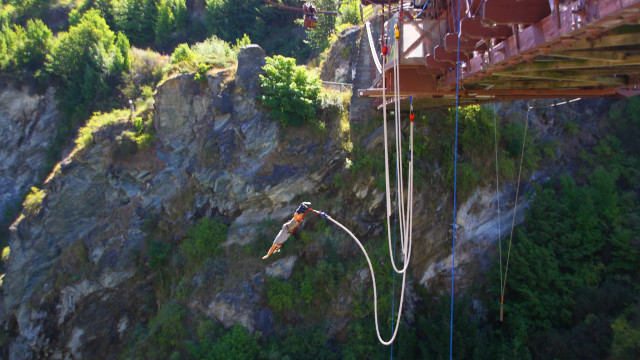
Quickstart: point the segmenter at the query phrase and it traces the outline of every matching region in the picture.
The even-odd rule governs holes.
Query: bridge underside
[[[387,94],[393,93],[393,64],[400,48],[399,84],[401,97],[414,95],[414,108],[454,107],[456,99],[456,80],[459,75],[459,93],[461,105],[508,100],[536,98],[615,97],[640,94],[640,0],[590,0],[574,1],[552,0],[476,0],[462,1],[462,21],[454,21],[458,1],[438,0],[429,2],[424,9],[397,4],[390,9],[396,13],[387,23],[387,32],[397,22],[401,31],[401,42],[392,48],[389,63],[368,89],[358,89],[360,96],[377,97],[376,105],[381,106],[382,76],[386,76]],[[460,60],[458,61],[458,42],[460,47]],[[458,37],[458,22],[461,31]]]

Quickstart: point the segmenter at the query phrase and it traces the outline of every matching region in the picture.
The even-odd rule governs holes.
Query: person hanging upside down
[[[310,210],[311,202],[303,202],[294,213],[293,218],[284,224],[283,225],[281,230],[276,237],[271,247],[266,255],[261,259],[267,259],[271,254],[279,252],[282,245],[289,237],[295,230],[302,221],[307,212]]]

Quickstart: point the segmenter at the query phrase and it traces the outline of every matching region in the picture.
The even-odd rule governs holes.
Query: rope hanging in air
[[[341,224],[324,213],[313,210],[317,213],[338,225],[354,239],[365,255],[370,269],[374,291],[374,313],[376,331],[378,339],[383,345],[391,345],[396,338],[403,308],[407,270],[410,262],[411,250],[413,190],[413,157],[411,153],[413,149],[414,116],[413,111],[412,98],[410,98],[410,148],[408,189],[405,213],[405,205],[403,187],[401,132],[401,127],[399,87],[399,70],[400,54],[399,31],[396,24],[395,30],[396,50],[396,61],[394,61],[394,110],[396,138],[396,161],[397,197],[398,215],[400,219],[400,234],[404,265],[403,269],[398,269],[394,260],[394,248],[391,243],[391,233],[390,224],[391,210],[389,165],[386,94],[386,77],[383,73],[382,86],[383,112],[383,127],[385,162],[385,195],[387,203],[387,222],[389,249],[390,258],[394,271],[403,275],[400,303],[395,327],[392,326],[392,338],[385,342],[380,335],[378,319],[377,298],[377,292],[374,271],[367,253],[363,246],[353,233]],[[383,34],[382,45],[382,68],[386,67],[386,40]]]
[[[385,341],[381,338],[378,322],[377,297],[377,291],[374,270],[369,256],[359,239],[347,228],[324,212],[316,210],[311,210],[332,222],[346,232],[357,244],[363,253],[367,261],[372,279],[374,299],[374,315],[376,331],[378,339],[383,345],[390,345],[396,338],[402,313],[405,292],[406,272],[403,274],[400,303],[395,328],[392,336],[389,341]]]
[[[500,321],[503,321],[503,313],[504,297],[505,293],[508,270],[509,261],[515,223],[519,191],[523,161],[526,143],[526,138],[529,120],[530,109],[531,111],[532,107],[527,104],[527,114],[523,138],[523,143],[521,153],[518,176],[514,206],[513,212],[511,229],[506,262],[505,267],[504,280],[502,280],[502,272],[501,275],[501,293],[500,316]],[[500,263],[502,260],[500,257]]]

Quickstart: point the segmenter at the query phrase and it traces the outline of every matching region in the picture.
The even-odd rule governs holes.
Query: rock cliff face
[[[5,209],[16,205],[22,200],[29,187],[34,185],[46,175],[45,165],[47,150],[53,138],[53,133],[50,129],[55,129],[60,120],[56,107],[53,88],[49,88],[43,95],[32,94],[26,89],[16,89],[12,87],[5,87],[0,92],[0,225],[12,219],[5,219]]]
[[[131,323],[143,316],[136,308],[151,291],[148,277],[136,275],[136,257],[144,245],[143,222],[152,213],[172,220],[178,238],[194,217],[215,215],[227,219],[231,227],[227,244],[246,244],[254,239],[255,226],[262,218],[285,219],[295,205],[294,199],[304,193],[311,195],[323,187],[319,184],[342,164],[341,149],[331,136],[309,138],[306,132],[290,132],[286,148],[281,140],[282,134],[279,123],[270,119],[257,103],[257,79],[264,61],[264,52],[256,46],[246,48],[239,54],[237,74],[230,70],[209,76],[204,84],[194,81],[191,74],[168,79],[158,90],[155,99],[154,122],[157,138],[154,148],[126,160],[115,160],[112,155],[117,136],[131,126],[124,121],[93,133],[95,144],[68,156],[43,186],[46,195],[39,213],[20,218],[12,230],[10,245],[11,252],[3,287],[4,321],[12,339],[7,348],[9,359],[60,358],[107,358],[122,347],[122,332],[127,332]],[[260,276],[237,289],[222,291],[205,300],[194,300],[191,305],[226,324],[238,321],[253,329],[257,319],[270,317],[253,309],[259,298],[252,286],[261,285]],[[308,169],[309,164],[316,164],[316,171]]]
[[[239,53],[237,70],[225,70],[208,75],[205,83],[196,82],[191,74],[170,78],[157,89],[153,113],[156,141],[152,148],[125,160],[113,156],[119,134],[133,126],[125,120],[93,132],[94,144],[68,155],[43,186],[46,196],[38,213],[22,216],[11,229],[11,251],[0,299],[0,322],[9,339],[0,353],[6,359],[111,359],[126,346],[136,324],[149,320],[149,295],[153,293],[152,276],[141,267],[150,217],[160,219],[175,241],[185,236],[185,229],[198,218],[216,216],[231,226],[225,247],[247,246],[267,249],[269,243],[256,244],[257,226],[262,220],[272,219],[279,224],[287,219],[300,201],[325,198],[335,175],[344,171],[346,153],[339,137],[339,120],[326,115],[327,127],[323,133],[308,129],[282,129],[257,102],[259,75],[265,54],[258,46],[248,46]],[[265,300],[265,277],[289,278],[298,256],[284,257],[268,266],[258,260],[240,255],[234,258],[208,262],[186,283],[194,289],[186,298],[188,309],[230,326],[238,322],[250,330],[268,334],[274,330],[274,316]],[[450,245],[451,191],[446,189],[428,189],[416,194],[412,275],[421,285],[443,290],[451,261]],[[463,266],[459,275],[463,285],[472,282],[498,238],[493,187],[477,189],[459,205],[456,263]],[[384,197],[372,176],[357,179],[352,187],[330,194],[323,207],[362,237],[383,233]],[[349,320],[349,294],[338,294],[332,304],[330,334],[338,333]],[[500,187],[502,236],[508,235],[515,188],[512,183]],[[553,135],[555,114],[534,114],[533,127]],[[356,287],[370,286],[367,271],[349,275]],[[522,111],[521,103],[500,110],[502,117]],[[365,136],[369,143],[376,143],[381,134],[375,129]],[[543,171],[524,181],[525,185],[546,177]],[[520,202],[515,222],[522,221],[525,202]],[[32,129],[48,128],[40,119]],[[572,161],[569,153],[560,163]],[[597,124],[598,114],[588,114]],[[584,142],[594,141],[585,133]]]

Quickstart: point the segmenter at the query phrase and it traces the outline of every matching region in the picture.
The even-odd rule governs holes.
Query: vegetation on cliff
[[[571,176],[554,176],[529,194],[531,203],[525,223],[515,230],[507,291],[505,323],[498,322],[499,265],[496,259],[486,278],[455,299],[454,357],[468,359],[603,359],[636,359],[640,351],[640,264],[639,134],[640,98],[614,103],[608,137],[602,137],[597,145],[583,151],[579,168],[567,169]],[[133,120],[115,139],[113,158],[124,162],[139,150],[147,150],[154,140],[150,110],[154,88],[164,78],[179,73],[192,73],[196,80],[207,81],[207,71],[234,65],[237,48],[252,40],[263,44],[271,54],[280,53],[303,59],[326,48],[338,23],[358,22],[354,2],[342,5],[340,18],[322,17],[318,29],[293,38],[273,35],[296,32],[292,21],[297,15],[269,7],[261,1],[208,0],[200,17],[184,0],[44,1],[3,0],[0,15],[0,69],[21,80],[33,75],[38,85],[57,84],[61,110],[65,115],[54,156],[85,120],[75,144],[80,148],[91,146],[97,131]],[[335,232],[323,220],[308,223],[295,241],[288,243],[281,255],[300,254],[289,279],[255,277],[261,304],[274,319],[270,334],[251,333],[241,324],[226,329],[213,319],[206,303],[196,312],[192,301],[205,292],[209,301],[226,287],[233,289],[240,275],[263,273],[254,260],[264,250],[250,245],[222,245],[227,240],[229,219],[217,213],[209,217],[196,212],[192,219],[179,212],[173,220],[144,213],[146,238],[143,247],[128,254],[136,261],[139,278],[150,283],[146,302],[140,303],[134,331],[125,331],[127,348],[119,355],[125,359],[384,359],[390,351],[377,343],[373,327],[372,291],[367,274],[362,273],[363,260],[347,238]],[[264,103],[285,126],[319,123],[317,109],[346,109],[339,96],[322,94],[316,76],[295,64],[295,60],[276,55],[268,59],[263,78]],[[393,352],[398,358],[439,359],[448,356],[449,302],[445,291],[419,289],[413,300],[412,318],[404,320]],[[459,195],[463,200],[477,188],[493,182],[493,114],[489,107],[472,106],[460,110]],[[421,189],[452,187],[454,117],[450,112],[417,115],[424,125],[416,132],[416,186]],[[346,168],[323,185],[326,197],[314,199],[314,204],[342,208],[334,199],[371,175],[381,189],[384,184],[383,153],[365,143],[379,120],[354,127],[344,146],[349,153]],[[391,324],[394,282],[385,237],[373,236],[368,241],[377,277],[382,322]],[[505,182],[516,179],[525,116],[500,125],[498,134],[500,175]],[[543,162],[555,159],[555,144],[538,141],[533,133],[527,141],[524,170],[530,176]],[[71,5],[68,21],[52,29],[35,17],[46,17],[51,7]],[[280,225],[267,219],[257,226],[254,244],[269,244]],[[25,212],[36,216],[47,193],[34,187],[23,204]],[[77,250],[62,250],[65,258],[93,266],[80,241]],[[182,188],[175,201],[185,207],[194,207],[196,189]],[[566,122],[563,129],[571,136],[580,136],[577,123]],[[130,49],[130,43],[172,54],[163,56],[150,50]],[[132,117],[126,105],[130,98],[136,106]],[[1,329],[0,345],[5,345],[9,335]],[[320,6],[331,6],[335,1],[326,0]],[[331,326],[337,335],[328,336]],[[336,323],[327,322],[329,313]],[[186,221],[193,226],[181,228]]]

